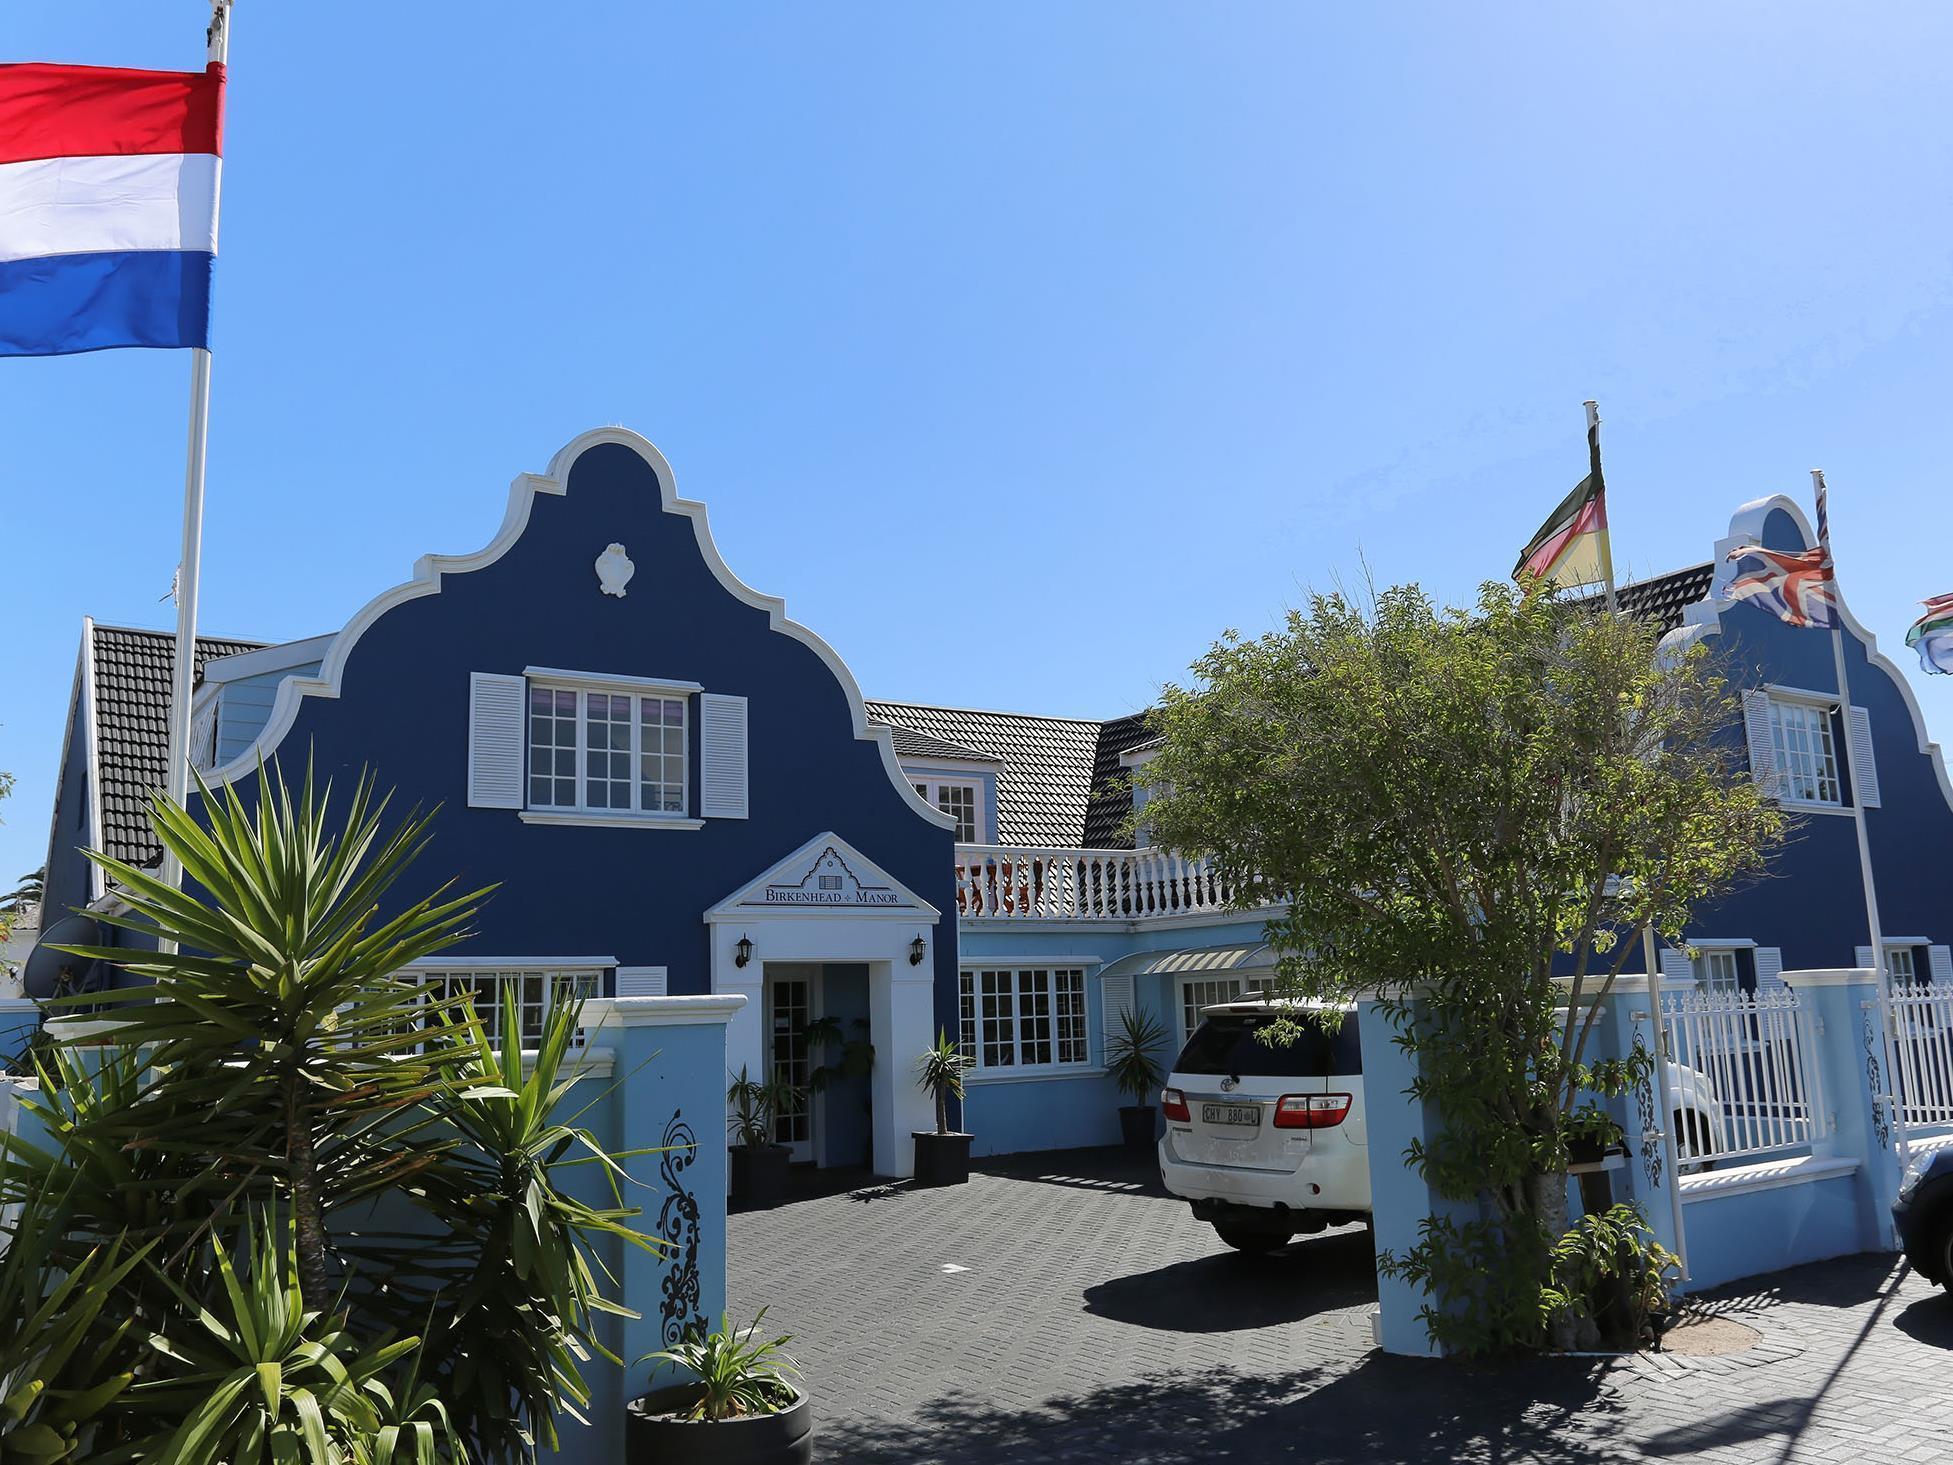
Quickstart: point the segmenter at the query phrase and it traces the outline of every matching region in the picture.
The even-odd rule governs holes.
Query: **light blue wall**
[[[583,1370],[593,1389],[588,1428],[563,1420],[564,1446],[553,1458],[581,1465],[608,1465],[622,1458],[623,1403],[648,1389],[653,1369],[637,1359],[674,1343],[685,1326],[702,1320],[715,1327],[725,1306],[726,1253],[724,1104],[725,1028],[711,1022],[676,1026],[637,1026],[597,1032],[591,1047],[614,1049],[614,1078],[600,1082],[610,1093],[583,1121],[614,1150],[647,1150],[623,1163],[634,1184],[626,1187],[626,1202],[644,1209],[635,1225],[666,1243],[658,1255],[615,1243],[604,1258],[621,1279],[620,1296],[640,1317],[614,1321],[608,1342],[628,1366],[622,1372],[601,1358]],[[583,1194],[590,1200],[609,1197],[593,1167],[584,1167]]]
[[[1728,1195],[1705,1193],[1685,1202],[1685,1222],[1688,1231],[1690,1279],[1685,1291],[1703,1291],[1739,1279],[1806,1263],[1865,1250],[1860,1224],[1862,1213],[1860,1176],[1850,1175]]]
[[[976,929],[967,923],[958,926],[961,964],[1086,964],[1087,1015],[1092,1057],[1090,1070],[1075,1076],[1013,1080],[974,1076],[968,1081],[963,1123],[974,1134],[973,1153],[982,1156],[1119,1143],[1118,1107],[1129,1102],[1103,1073],[1104,1005],[1099,970],[1133,953],[1258,942],[1263,938],[1262,921],[1234,913],[1217,913],[1212,923],[1135,931],[1123,925],[1095,927],[1082,923],[1050,923],[1031,931],[997,924]],[[1170,976],[1154,975],[1135,982],[1135,1004],[1160,1017],[1170,1035],[1157,1056],[1164,1072],[1176,1058],[1177,982]]]
[[[219,697],[216,737],[216,761],[219,766],[227,764],[247,749],[268,721],[279,684],[289,676],[313,677],[319,671],[321,662],[312,662],[241,678],[225,683]]]

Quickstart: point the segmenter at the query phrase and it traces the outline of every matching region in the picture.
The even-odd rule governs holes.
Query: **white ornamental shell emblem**
[[[621,543],[611,543],[595,561],[595,570],[600,582],[602,593],[621,598],[626,595],[626,587],[634,574],[635,566]]]

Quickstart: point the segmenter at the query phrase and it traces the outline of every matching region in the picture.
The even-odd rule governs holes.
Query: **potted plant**
[[[1164,1074],[1153,1055],[1166,1038],[1164,1026],[1150,1011],[1127,1008],[1121,1012],[1121,1029],[1107,1043],[1107,1070],[1120,1092],[1130,1096],[1134,1102],[1119,1109],[1123,1143],[1127,1149],[1142,1152],[1151,1151],[1156,1137],[1155,1108],[1149,1101],[1158,1091]]]
[[[717,1331],[689,1333],[673,1348],[652,1353],[639,1360],[670,1364],[692,1375],[691,1381],[658,1388],[627,1405],[625,1462],[635,1465],[805,1465],[812,1456],[811,1413],[807,1393],[792,1382],[800,1368],[784,1350],[789,1337],[759,1338],[758,1328],[765,1315],[764,1308],[747,1329],[735,1329],[724,1315]]]
[[[937,1044],[923,1055],[918,1064],[918,1085],[933,1097],[936,1117],[935,1131],[913,1131],[915,1181],[918,1186],[936,1186],[966,1183],[969,1177],[969,1163],[972,1134],[949,1129],[947,1101],[952,1096],[961,1101],[964,1094],[964,1075],[971,1063],[941,1029]]]
[[[744,1065],[728,1087],[726,1098],[732,1109],[731,1127],[734,1141],[729,1148],[732,1205],[745,1208],[769,1208],[778,1204],[785,1195],[790,1149],[774,1141],[773,1124],[777,1117],[798,1112],[799,1095],[778,1077],[752,1079]]]

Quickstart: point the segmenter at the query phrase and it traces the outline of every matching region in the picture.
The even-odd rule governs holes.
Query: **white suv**
[[[1371,1195],[1360,1049],[1352,1016],[1333,1037],[1310,1026],[1286,1046],[1261,1041],[1260,1031],[1277,1017],[1280,1008],[1264,1000],[1210,1006],[1176,1061],[1160,1099],[1166,1129],[1158,1147],[1164,1184],[1171,1193],[1190,1200],[1195,1218],[1212,1224],[1223,1242],[1245,1252],[1267,1252],[1285,1245],[1294,1235],[1369,1216]]]
[[[1333,1037],[1310,1024],[1287,1046],[1261,1041],[1260,1031],[1285,1011],[1296,1016],[1302,1005],[1264,999],[1210,1006],[1175,1063],[1160,1099],[1166,1129],[1157,1149],[1166,1190],[1190,1201],[1195,1218],[1211,1224],[1226,1245],[1251,1254],[1276,1250],[1298,1235],[1368,1218],[1372,1202],[1361,1052],[1352,1008]],[[1680,1140],[1695,1156],[1723,1146],[1723,1114],[1707,1075],[1669,1063],[1667,1076]]]

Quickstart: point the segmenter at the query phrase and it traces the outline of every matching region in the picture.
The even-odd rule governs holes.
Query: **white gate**
[[[1823,1109],[1820,1072],[1808,1014],[1795,990],[1783,989],[1754,992],[1720,988],[1663,994],[1662,1012],[1671,1060],[1670,1099],[1676,1114],[1676,1157],[1682,1164],[1781,1158],[1809,1149],[1817,1135]]]
[[[1892,983],[1891,1000],[1897,1091],[1907,1129],[1953,1128],[1953,986],[1912,981]]]

